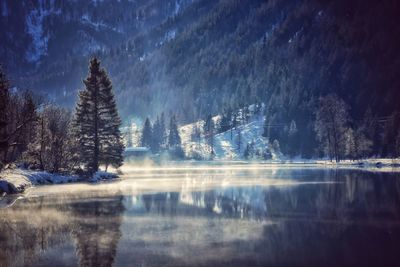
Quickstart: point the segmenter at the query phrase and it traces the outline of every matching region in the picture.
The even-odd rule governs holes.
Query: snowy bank
[[[36,171],[21,169],[10,169],[4,171],[0,173],[0,195],[5,194],[3,193],[10,194],[21,193],[25,191],[25,189],[35,185],[52,184],[57,184],[70,183],[74,182],[83,181],[84,179],[78,176],[74,175],[67,175],[53,174],[48,172],[42,171]],[[117,178],[118,174],[98,171],[87,181],[92,182],[97,182]]]
[[[334,161],[326,160],[315,160],[315,163],[321,165],[329,167],[332,166],[348,168],[349,167],[354,167],[371,170],[388,171],[398,171],[400,167],[400,158],[391,159],[385,158],[368,158],[370,159],[350,160],[342,160],[338,163]]]
[[[6,193],[10,194],[15,193],[22,193],[25,189],[30,187],[34,185],[47,184],[57,184],[75,182],[79,181],[81,179],[77,176],[70,176],[55,174],[50,173],[42,171],[34,171],[22,169],[10,169],[4,171],[0,173],[0,193]]]
[[[101,171],[97,171],[93,176],[93,177],[89,179],[89,182],[93,183],[103,181],[110,180],[118,178],[118,175],[114,173],[107,172]]]

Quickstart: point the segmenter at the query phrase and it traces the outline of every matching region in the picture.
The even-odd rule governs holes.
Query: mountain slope
[[[398,1],[390,0],[381,2],[356,0],[350,2],[345,0],[331,1],[308,0],[296,1],[228,0],[166,1],[162,0],[114,1],[19,1],[4,0],[1,9],[0,26],[8,30],[1,33],[0,54],[16,85],[42,92],[56,101],[72,107],[87,70],[89,56],[98,55],[109,72],[114,85],[121,114],[126,121],[133,116],[154,117],[162,112],[177,114],[181,122],[186,123],[203,119],[209,114],[220,114],[227,109],[235,110],[253,103],[266,103],[265,117],[268,122],[287,125],[295,121],[298,128],[299,149],[303,155],[312,155],[316,146],[314,128],[315,111],[319,97],[332,93],[339,95],[351,107],[350,114],[355,122],[360,121],[368,109],[376,116],[387,116],[400,109],[397,102],[400,96],[400,52],[400,29],[397,24],[400,9]]]
[[[282,154],[278,151],[274,150],[269,143],[267,138],[263,137],[265,117],[262,110],[258,114],[254,113],[254,105],[250,105],[249,110],[254,114],[250,116],[246,122],[244,121],[237,126],[224,132],[216,132],[213,139],[213,147],[214,155],[211,155],[211,146],[204,132],[204,121],[199,121],[189,124],[183,126],[179,129],[185,154],[188,158],[203,159],[208,159],[212,158],[218,160],[239,160],[256,158],[264,160],[267,155],[269,159],[278,160],[283,158]],[[221,115],[213,116],[213,120],[217,131],[221,123]],[[195,128],[202,129],[200,137],[193,137]],[[238,113],[243,112],[240,109]]]

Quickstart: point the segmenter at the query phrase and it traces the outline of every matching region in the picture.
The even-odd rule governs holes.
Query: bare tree
[[[36,122],[36,104],[31,93],[27,92],[21,94],[16,93],[10,94],[5,105],[5,113],[4,120],[2,123],[0,146],[0,151],[2,155],[1,161],[4,164],[14,161],[20,157],[22,153],[27,149],[28,145],[33,139],[34,133],[34,129]]]
[[[335,159],[338,163],[345,153],[346,133],[348,126],[349,118],[348,111],[348,107],[342,99],[335,95],[328,95],[320,99],[320,104],[316,114],[315,129],[319,142],[321,143],[325,151],[331,159]]]
[[[36,126],[36,134],[34,142],[31,143],[25,157],[28,162],[35,167],[52,172],[57,172],[70,170],[74,167],[73,158],[73,142],[70,131],[71,117],[71,112],[63,108],[52,105],[47,105],[39,115],[38,122]]]

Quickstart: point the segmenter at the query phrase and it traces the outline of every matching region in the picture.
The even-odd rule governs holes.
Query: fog
[[[39,186],[29,189],[24,197],[36,197],[50,195],[74,195],[88,198],[88,194],[96,194],[115,195],[126,194],[130,195],[146,193],[167,192],[180,192],[183,190],[189,192],[219,188],[236,187],[249,187],[253,186],[270,187],[281,187],[298,185],[336,183],[337,181],[328,179],[316,181],[311,181],[303,180],[301,172],[293,176],[293,171],[299,167],[295,165],[279,166],[275,165],[234,163],[226,164],[215,164],[211,165],[204,163],[189,163],[171,163],[163,165],[155,165],[152,163],[143,164],[139,165],[135,164],[125,164],[121,169],[121,173],[120,178],[112,181],[108,181],[97,184],[93,184],[84,182],[80,183],[56,185],[49,185]]]

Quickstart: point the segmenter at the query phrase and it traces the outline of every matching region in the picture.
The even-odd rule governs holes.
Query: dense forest
[[[16,85],[41,90],[68,105],[73,102],[87,65],[87,57],[94,54],[100,57],[113,78],[117,101],[124,122],[135,116],[143,118],[148,116],[155,120],[158,113],[175,114],[180,124],[203,120],[210,116],[237,111],[250,105],[264,103],[266,123],[264,136],[272,142],[277,139],[284,154],[305,157],[329,155],[334,158],[341,157],[355,158],[369,156],[398,156],[399,131],[399,64],[400,30],[395,23],[400,10],[398,1],[325,1],[311,0],[299,1],[223,0],[219,1],[200,0],[196,1],[121,1],[111,7],[109,1],[95,2],[85,1],[80,10],[74,4],[57,1],[47,7],[44,1],[38,1],[33,7],[53,11],[43,18],[43,31],[49,37],[48,48],[36,63],[20,61],[29,71],[16,71],[14,66],[8,67]],[[332,137],[329,129],[320,126],[332,123],[320,114],[329,98],[346,109],[338,126],[341,130]],[[85,37],[75,36],[67,41],[59,36],[58,28],[81,32]],[[364,139],[362,152],[349,148],[354,140]],[[6,1],[9,10],[25,10],[25,5]],[[14,18],[10,13],[0,19],[3,26]],[[60,43],[67,52],[61,56],[55,48]],[[23,49],[3,45],[3,51]],[[322,141],[336,139],[327,145]],[[12,59],[6,58],[5,67]]]

